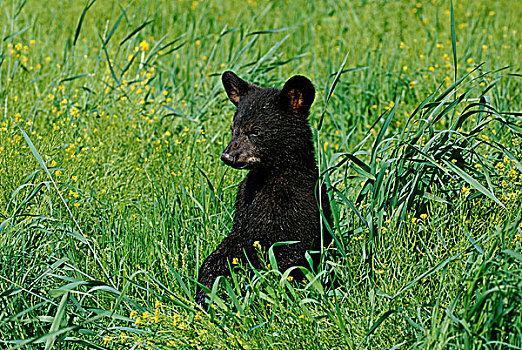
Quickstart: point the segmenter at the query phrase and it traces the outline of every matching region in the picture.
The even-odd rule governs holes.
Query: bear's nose
[[[223,152],[221,156],[221,160],[227,165],[232,166],[234,163],[234,157],[228,153],[227,152]]]

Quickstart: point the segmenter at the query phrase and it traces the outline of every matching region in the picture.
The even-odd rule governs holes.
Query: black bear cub
[[[266,250],[275,243],[285,241],[299,241],[295,244],[276,246],[274,252],[279,269],[283,271],[293,266],[310,266],[305,257],[306,250],[321,252],[321,247],[329,245],[332,239],[325,227],[322,231],[318,195],[318,172],[308,115],[315,96],[315,90],[310,80],[302,76],[294,76],[287,81],[282,89],[258,87],[241,79],[231,71],[222,74],[223,85],[230,100],[237,107],[231,127],[232,139],[221,156],[222,162],[236,169],[249,169],[248,173],[239,186],[235,204],[235,213],[232,231],[203,263],[199,275],[199,282],[210,289],[217,277],[231,274],[229,268],[235,258],[246,264],[246,258],[257,268],[261,268],[254,243],[258,241]],[[331,217],[330,205],[324,185],[321,191],[321,206],[326,219]],[[204,306],[206,294],[198,287],[196,302]],[[293,275],[301,281],[303,274],[299,269],[295,269]],[[311,254],[315,265],[319,263],[319,253]]]

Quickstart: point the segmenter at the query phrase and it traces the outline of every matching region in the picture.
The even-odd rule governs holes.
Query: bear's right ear
[[[240,78],[234,73],[230,71],[227,71],[222,74],[222,82],[226,92],[231,102],[237,107],[239,103],[240,98],[246,95],[250,90],[254,89],[254,85],[251,84],[245,81]]]

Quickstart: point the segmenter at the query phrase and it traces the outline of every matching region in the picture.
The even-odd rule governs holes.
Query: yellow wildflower
[[[150,47],[149,43],[145,40],[144,40],[139,43],[139,49],[142,51],[147,51],[151,48]]]

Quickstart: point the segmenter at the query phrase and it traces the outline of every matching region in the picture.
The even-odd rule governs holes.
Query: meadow
[[[61,3],[1,0],[0,87],[0,348],[189,349],[522,349],[522,87],[522,1],[332,1],[160,1],[65,0]],[[258,85],[280,87],[292,74],[309,76],[318,92],[310,116],[322,182],[327,184],[332,206],[334,243],[324,254],[320,271],[308,271],[306,281],[293,281],[288,271],[279,271],[270,247],[258,248],[268,268],[251,272],[249,265],[232,264],[233,277],[220,280],[208,294],[213,303],[207,311],[193,303],[200,264],[230,232],[236,189],[245,172],[226,167],[219,158],[228,141],[233,108],[222,87],[219,75],[227,69]]]

